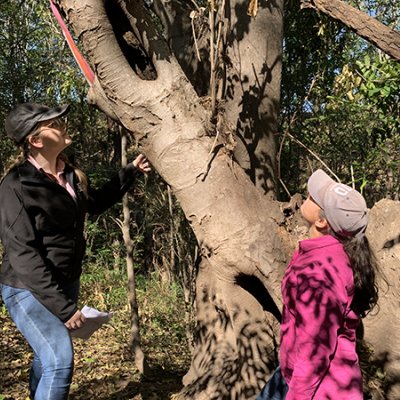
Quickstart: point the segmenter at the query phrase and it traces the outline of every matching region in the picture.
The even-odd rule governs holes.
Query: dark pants
[[[261,392],[255,400],[284,400],[288,391],[288,386],[285,381],[282,375],[280,367],[278,367],[274,372],[269,380],[266,384]]]

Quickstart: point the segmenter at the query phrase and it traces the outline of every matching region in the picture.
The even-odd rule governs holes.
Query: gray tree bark
[[[195,351],[193,365],[185,380],[186,388],[182,394],[188,398],[253,398],[263,385],[273,364],[276,340],[273,320],[280,306],[279,287],[286,255],[284,249],[285,232],[277,225],[281,217],[278,204],[265,198],[233,160],[223,141],[215,141],[215,134],[207,123],[210,114],[203,105],[175,58],[153,28],[153,22],[142,3],[135,1],[104,2],[100,0],[64,0],[59,2],[83,45],[97,78],[96,84],[92,89],[91,98],[101,109],[121,122],[125,128],[134,133],[142,151],[173,190],[196,236],[204,261],[199,277],[197,307],[199,314],[199,333]],[[118,38],[112,22],[117,14],[119,26],[131,27]],[[142,59],[138,56],[137,48],[149,56]],[[217,351],[210,357],[209,344]],[[132,45],[125,47],[127,37]],[[220,324],[215,323],[216,316]]]
[[[221,29],[217,52],[219,56],[216,63],[217,102],[222,114],[227,133],[234,137],[235,145],[233,150],[236,161],[244,168],[258,188],[272,197],[276,195],[276,158],[275,137],[278,131],[278,122],[280,95],[283,25],[283,1],[278,1],[273,3],[263,0],[259,2],[257,15],[254,19],[247,14],[247,1],[234,0],[217,5],[221,8],[215,13],[214,36],[218,38],[218,30]],[[197,10],[192,3],[183,1],[175,2],[156,0],[153,8],[163,23],[170,46],[179,63],[198,94],[203,95],[211,95],[210,78],[211,69],[210,60],[210,25],[203,12]],[[192,33],[191,21],[196,32]],[[190,18],[191,11],[195,16]],[[201,57],[199,61],[197,54]]]
[[[400,202],[383,199],[374,205],[369,214],[370,220],[367,233],[372,249],[373,248],[381,270],[378,276],[379,292],[378,309],[372,311],[363,322],[364,332],[364,339],[371,352],[369,364],[371,370],[378,368],[385,374],[383,387],[371,386],[374,399],[396,400],[400,398],[400,334],[400,316],[399,312],[400,292],[400,274],[399,270],[400,262]]]
[[[347,26],[358,35],[380,49],[391,57],[396,60],[400,60],[400,33],[384,25],[374,18],[346,3],[340,0],[303,0],[302,5],[303,8],[314,8],[323,13]]]

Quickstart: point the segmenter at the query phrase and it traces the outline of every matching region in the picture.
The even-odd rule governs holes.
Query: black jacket
[[[65,323],[77,310],[77,305],[63,293],[62,287],[78,279],[82,271],[82,261],[85,250],[85,241],[83,232],[86,213],[97,214],[101,213],[121,199],[123,195],[133,183],[137,169],[131,164],[123,169],[99,190],[89,189],[87,198],[81,190],[76,176],[70,167],[65,166],[65,177],[74,188],[77,196],[76,202],[63,187],[32,165],[28,160],[11,170],[0,184],[0,237],[4,247],[4,251],[0,274],[0,282],[16,288],[27,288],[47,308]]]

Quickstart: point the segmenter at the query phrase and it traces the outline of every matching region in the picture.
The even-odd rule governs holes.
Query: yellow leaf
[[[348,91],[350,92],[347,92],[347,96],[349,99],[350,100],[354,100],[354,97],[352,91]]]

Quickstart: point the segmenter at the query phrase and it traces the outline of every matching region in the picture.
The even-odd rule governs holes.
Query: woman
[[[73,347],[69,331],[82,327],[86,320],[78,308],[79,280],[82,270],[82,261],[85,249],[85,241],[83,233],[86,212],[96,214],[101,213],[118,201],[134,182],[137,171],[148,172],[150,168],[145,156],[140,155],[99,190],[95,190],[88,186],[85,175],[68,163],[62,152],[72,142],[62,118],[69,111],[69,106],[51,108],[41,104],[27,103],[18,105],[8,116],[5,125],[7,135],[21,148],[21,154],[0,182],[0,237],[4,247],[4,252],[0,274],[0,286],[3,300],[14,322],[33,350],[34,356],[29,381],[30,397],[37,400],[58,400],[67,399],[73,371]]]
[[[309,239],[301,241],[286,270],[282,285],[283,310],[281,328],[280,366],[257,399],[262,400],[329,400],[363,400],[362,378],[356,351],[356,331],[360,321],[376,304],[378,299],[378,292],[375,280],[376,266],[365,235],[368,220],[366,203],[362,195],[348,186],[336,182],[321,170],[317,170],[309,179],[308,184],[309,195],[301,207],[301,213],[309,226]]]

